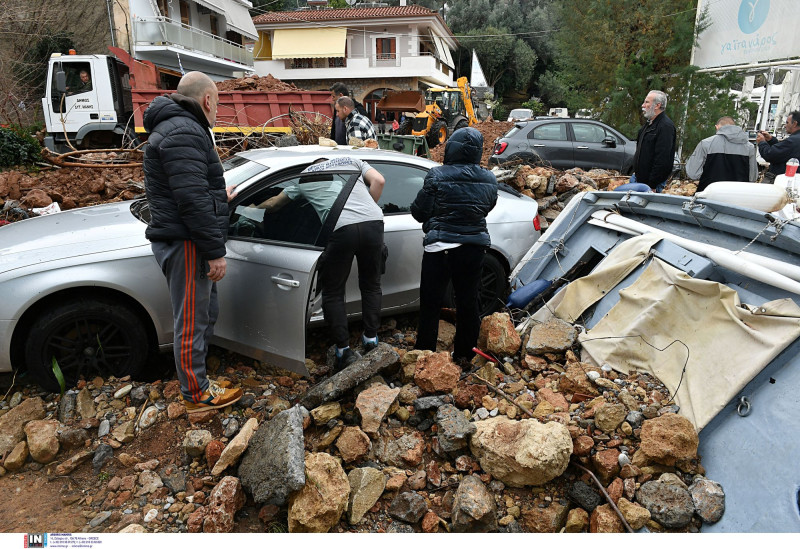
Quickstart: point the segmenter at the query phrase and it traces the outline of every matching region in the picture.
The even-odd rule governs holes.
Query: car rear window
[[[515,124],[515,126],[510,129],[504,136],[505,138],[509,138],[513,136],[526,126],[523,124]]]

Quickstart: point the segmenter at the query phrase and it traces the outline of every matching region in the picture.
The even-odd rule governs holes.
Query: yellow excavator
[[[472,90],[466,77],[460,77],[457,81],[457,87],[434,87],[427,90],[424,95],[420,92],[410,91],[390,92],[378,102],[377,107],[380,111],[400,113],[407,112],[417,112],[415,117],[406,119],[396,133],[403,135],[425,136],[429,147],[432,148],[445,142],[452,132],[458,129],[474,125],[478,122],[473,105]]]

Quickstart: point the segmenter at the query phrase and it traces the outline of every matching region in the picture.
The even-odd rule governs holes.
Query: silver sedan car
[[[140,374],[156,351],[169,349],[173,339],[173,320],[167,285],[144,234],[149,215],[147,201],[135,200],[67,211],[22,221],[0,228],[0,372],[23,366],[46,389],[57,391],[61,386],[102,373],[119,376]],[[307,324],[322,321],[321,299],[316,283],[316,265],[324,246],[324,229],[312,205],[300,198],[274,214],[252,206],[301,181],[300,172],[318,158],[345,154],[362,158],[383,174],[387,182],[379,203],[385,214],[385,241],[390,252],[382,282],[384,315],[418,309],[421,258],[423,254],[421,225],[412,218],[409,209],[434,161],[392,151],[301,146],[255,150],[238,154],[225,162],[226,183],[237,187],[239,193],[230,204],[230,226],[227,247],[227,275],[218,284],[220,311],[213,342],[219,346],[305,375],[305,337]],[[509,273],[540,235],[536,202],[502,185],[497,205],[487,218],[493,247],[484,267],[481,303],[486,313],[502,304]],[[360,294],[356,275],[350,277],[346,291],[348,312],[355,317],[360,313]],[[353,174],[333,174],[345,180]]]

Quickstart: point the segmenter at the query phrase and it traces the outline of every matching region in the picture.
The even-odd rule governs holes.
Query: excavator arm
[[[462,76],[457,81],[457,85],[461,93],[470,127],[478,123],[475,113],[471,95],[472,88],[469,85],[467,77]]]

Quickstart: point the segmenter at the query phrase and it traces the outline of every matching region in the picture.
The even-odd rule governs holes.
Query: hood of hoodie
[[[165,95],[155,98],[145,112],[143,118],[143,124],[146,132],[151,133],[158,124],[167,119],[178,116],[191,116],[204,127],[211,127],[201,107],[199,102],[192,98],[175,93],[168,96]]]
[[[444,164],[480,164],[483,150],[483,136],[479,131],[473,128],[463,128],[454,132],[445,145]]]
[[[728,141],[735,144],[744,144],[748,143],[748,136],[739,126],[733,125],[726,125],[717,130],[717,135],[721,135]]]

